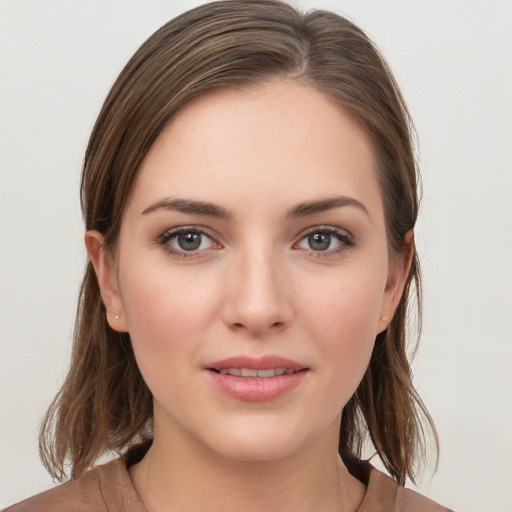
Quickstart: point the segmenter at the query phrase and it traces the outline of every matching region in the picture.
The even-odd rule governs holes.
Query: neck
[[[328,436],[312,446],[292,455],[269,461],[250,461],[226,459],[190,439],[173,439],[157,431],[155,424],[155,441],[141,462],[131,468],[130,472],[135,488],[149,512],[170,512],[186,510],[190,512],[242,511],[246,512],[275,511],[312,512],[354,512],[362,500],[365,491],[364,486],[350,475],[337,454],[336,445]]]

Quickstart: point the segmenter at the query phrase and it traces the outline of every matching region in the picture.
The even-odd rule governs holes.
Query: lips
[[[307,366],[289,359],[271,355],[258,358],[239,356],[217,361],[206,366],[207,375],[211,383],[220,391],[238,400],[256,402],[272,400],[294,389],[301,384],[309,370]]]
[[[287,374],[291,374],[295,372],[295,370],[283,368],[267,369],[234,368],[223,368],[219,370],[220,374],[230,375],[234,376],[264,378],[273,377]]]
[[[217,361],[210,364],[206,365],[207,368],[219,372],[223,369],[228,369],[233,368],[237,369],[260,370],[273,370],[280,369],[296,371],[307,369],[307,365],[302,364],[293,360],[273,355],[268,355],[257,358],[246,356],[236,356]]]

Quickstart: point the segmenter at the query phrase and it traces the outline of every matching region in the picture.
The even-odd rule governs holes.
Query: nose
[[[258,250],[260,251],[244,255],[235,262],[232,261],[228,272],[224,313],[224,321],[232,330],[243,331],[252,336],[260,337],[286,329],[293,316],[291,281],[287,278],[284,266],[277,256],[270,250]]]

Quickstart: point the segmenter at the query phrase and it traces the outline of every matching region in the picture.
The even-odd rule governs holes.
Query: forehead
[[[380,201],[372,146],[368,136],[353,116],[325,94],[313,88],[289,81],[282,80],[247,89],[222,89],[204,94],[187,104],[167,126],[150,149],[139,170],[131,195],[131,202],[141,202],[168,196],[188,197],[193,193],[194,199],[230,203],[234,198],[234,192],[239,197],[244,195],[248,201],[269,201],[276,197],[285,203],[305,201],[312,196],[322,197],[337,194],[347,194],[366,197],[370,202]]]

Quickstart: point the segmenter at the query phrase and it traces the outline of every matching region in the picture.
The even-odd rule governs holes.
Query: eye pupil
[[[197,233],[183,233],[178,236],[178,244],[181,250],[190,251],[195,250],[199,248],[201,244],[201,235]]]
[[[331,241],[331,235],[328,233],[315,233],[308,236],[308,242],[311,249],[318,251],[323,251],[328,249],[330,245]]]

